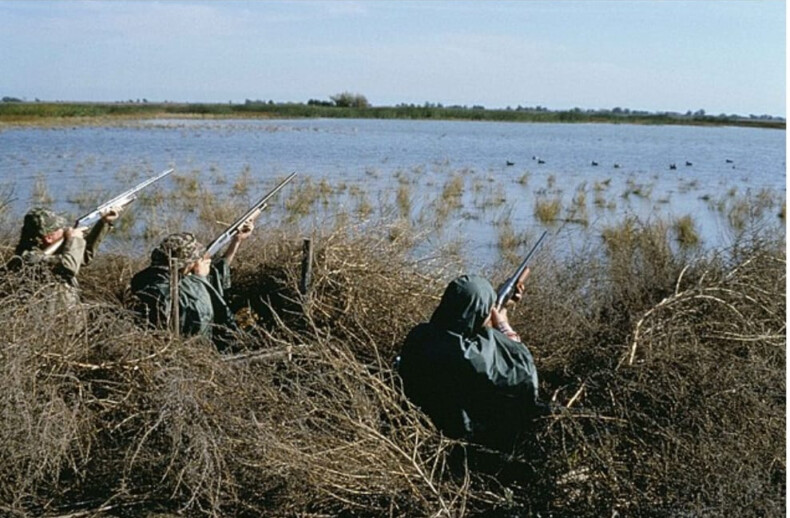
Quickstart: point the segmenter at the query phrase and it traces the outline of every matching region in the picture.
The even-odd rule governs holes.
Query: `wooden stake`
[[[179,337],[180,333],[179,295],[179,269],[176,261],[171,255],[169,259],[170,281],[170,297],[169,320],[169,328],[174,337]]]
[[[301,279],[299,288],[301,294],[306,296],[310,290],[310,288],[312,277],[313,248],[311,239],[307,238],[303,240],[303,254],[301,274]]]

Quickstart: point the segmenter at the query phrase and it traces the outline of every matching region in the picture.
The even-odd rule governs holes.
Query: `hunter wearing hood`
[[[461,438],[495,447],[507,447],[546,406],[538,401],[538,378],[532,355],[508,323],[506,309],[495,309],[496,292],[487,280],[475,275],[465,275],[451,281],[429,322],[417,325],[406,338],[400,357],[398,369],[406,396],[429,416],[437,427],[449,437]],[[524,286],[518,286],[516,301],[520,298]]]

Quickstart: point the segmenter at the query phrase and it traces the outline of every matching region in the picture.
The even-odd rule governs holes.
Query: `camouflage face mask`
[[[151,264],[157,266],[169,266],[171,258],[175,261],[175,265],[181,269],[193,263],[202,257],[205,252],[205,248],[196,238],[193,234],[185,232],[170,234],[151,252]]]
[[[65,218],[46,208],[34,208],[25,215],[23,226],[22,234],[30,237],[41,238],[57,230],[67,226]]]

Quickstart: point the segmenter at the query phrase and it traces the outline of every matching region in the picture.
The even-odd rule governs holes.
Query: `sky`
[[[786,8],[784,0],[605,0],[506,1],[502,0],[138,1],[0,0],[0,96],[47,101],[117,101],[144,99],[153,102],[243,102],[248,99],[281,102],[305,102],[347,92],[363,95],[374,106],[433,103],[499,108],[540,105],[552,109],[596,109],[620,107],[634,110],[720,113],[786,116]]]

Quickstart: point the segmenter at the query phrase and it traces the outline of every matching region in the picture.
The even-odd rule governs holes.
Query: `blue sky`
[[[0,0],[0,95],[27,99],[107,101],[120,100],[242,102],[246,99],[305,102],[346,91],[363,94],[374,105],[441,103],[493,108],[542,105],[552,109],[617,107],[661,111],[786,115],[786,11],[784,0],[600,1],[399,0],[335,1],[88,1]]]

